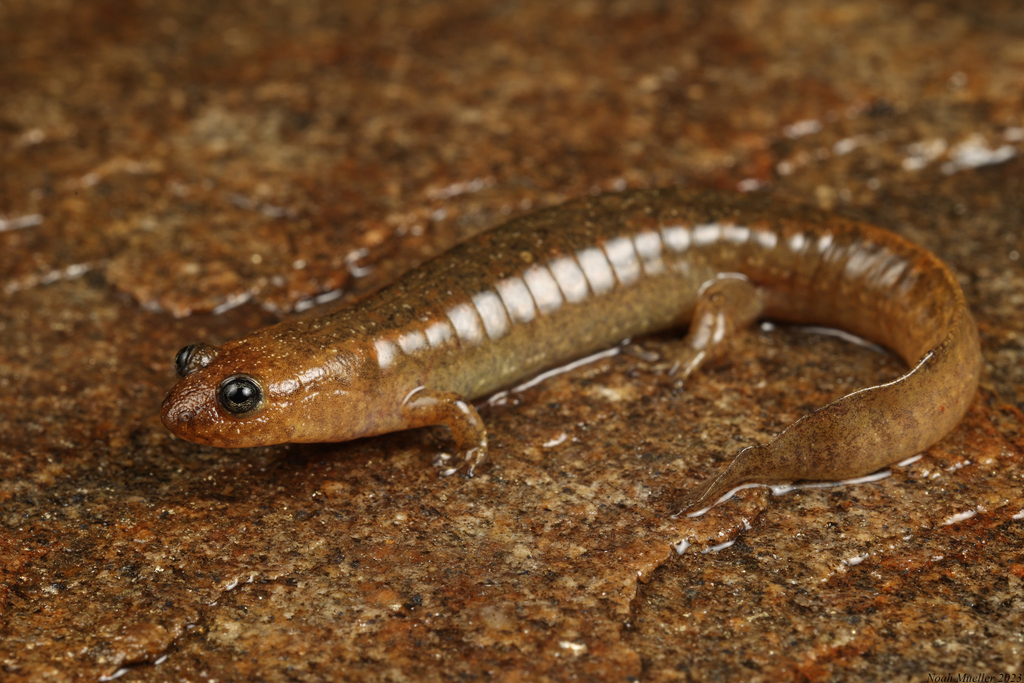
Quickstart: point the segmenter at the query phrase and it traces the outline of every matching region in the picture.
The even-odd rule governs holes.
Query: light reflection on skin
[[[297,375],[272,384],[268,388],[269,393],[280,396],[294,394],[304,387],[309,387],[335,377],[343,377],[349,372],[349,364],[340,359],[332,359],[318,365],[308,367]],[[394,354],[394,346],[387,342],[383,342],[388,345],[388,351]],[[308,395],[301,400],[309,400]],[[380,356],[380,347],[378,347],[378,356]]]
[[[549,264],[549,268],[560,289],[566,300],[571,303],[575,303],[585,300],[590,294],[585,276],[576,259],[571,256],[564,256],[552,260]]]
[[[313,383],[324,378],[328,375],[331,368],[320,365],[308,368],[299,374],[297,378],[301,385],[305,385]]]
[[[302,386],[310,384],[323,378],[327,373],[327,369],[322,366],[314,366],[307,369],[297,376],[289,378],[273,384],[268,388],[271,393],[276,394],[290,394],[299,390]]]
[[[473,305],[468,302],[462,302],[453,306],[447,311],[447,315],[453,326],[460,341],[467,345],[476,345],[482,342],[484,338],[484,333],[481,322]]]
[[[632,240],[621,236],[608,241],[605,245],[605,250],[619,282],[624,285],[629,285],[638,280],[641,274],[640,266],[633,247]]]
[[[558,286],[550,272],[545,266],[535,265],[528,268],[523,274],[523,278],[532,295],[541,314],[548,314],[558,309],[563,302]]]
[[[681,253],[687,251],[691,244],[691,238],[690,231],[687,227],[681,226],[664,227],[661,231],[662,239],[664,243],[668,248],[677,253]]]
[[[397,341],[399,346],[405,354],[411,354],[427,348],[428,344],[426,337],[422,331],[414,330],[400,336]]]
[[[495,286],[510,316],[514,321],[526,323],[531,321],[536,317],[537,313],[533,298],[528,288],[521,278],[516,276],[501,281]]]
[[[453,330],[450,324],[446,321],[436,321],[427,328],[425,334],[429,343],[432,348],[436,348],[447,342],[452,338]]]
[[[510,323],[502,302],[498,295],[494,291],[485,290],[474,295],[472,299],[488,336],[492,340],[497,340],[507,333]]]
[[[767,231],[755,231],[753,234],[756,242],[762,247],[766,249],[774,249],[778,243],[778,238],[775,233]]]
[[[377,339],[374,343],[378,364],[380,368],[385,369],[391,366],[395,359],[397,350],[395,346],[391,341],[384,339]]]
[[[693,243],[698,246],[704,246],[713,244],[717,242],[721,239],[722,228],[717,222],[695,226],[692,231]]]
[[[795,254],[800,254],[805,248],[807,244],[807,236],[802,233],[796,233],[789,238],[789,249]]]
[[[741,244],[745,243],[749,240],[751,231],[748,227],[729,224],[721,227],[721,234],[724,240],[736,244]]]
[[[662,256],[662,241],[657,232],[644,232],[635,236],[634,241],[636,251],[641,260],[644,271],[650,275],[654,275],[662,273],[666,270]]]
[[[268,390],[271,394],[280,395],[285,395],[290,394],[298,390],[300,386],[300,384],[298,380],[294,378],[289,378],[275,383],[269,386]]]
[[[602,251],[595,247],[580,250],[577,254],[577,258],[592,291],[597,295],[603,294],[613,289],[615,285],[615,278],[610,265]]]
[[[855,250],[848,258],[844,268],[846,276],[852,279],[859,278],[863,276],[870,271],[877,268],[880,263],[885,259],[886,255],[883,253],[874,253],[864,250]]]

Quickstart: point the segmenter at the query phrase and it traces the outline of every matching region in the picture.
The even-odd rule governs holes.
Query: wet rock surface
[[[928,679],[928,675],[1020,673],[1024,654],[1024,358],[1024,166],[1024,12],[1012,3],[645,3],[343,3],[332,9],[313,2],[181,3],[16,1],[0,5],[0,380],[0,670],[4,681],[120,680],[429,680]],[[678,386],[625,353],[560,375],[484,409],[493,456],[474,479],[437,479],[430,457],[448,441],[442,430],[423,430],[345,443],[217,451],[174,439],[157,419],[176,349],[197,339],[218,343],[328,300],[351,301],[467,236],[518,214],[581,194],[674,183],[773,193],[886,226],[935,251],[958,273],[979,324],[986,363],[982,386],[961,428],[920,458],[871,483],[779,493],[752,488],[700,518],[671,518],[675,499],[738,452],[834,397],[899,375],[898,360],[814,331],[765,325],[744,334],[731,358]],[[667,355],[680,341],[668,334],[642,343]]]

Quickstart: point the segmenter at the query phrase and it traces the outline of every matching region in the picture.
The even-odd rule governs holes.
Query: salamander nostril
[[[193,414],[189,411],[181,411],[177,416],[178,422],[186,423],[191,420]]]

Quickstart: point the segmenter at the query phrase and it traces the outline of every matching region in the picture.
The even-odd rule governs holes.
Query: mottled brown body
[[[883,229],[751,196],[669,189],[601,195],[525,216],[476,237],[403,276],[392,285],[350,307],[266,328],[220,347],[187,347],[178,358],[180,381],[164,402],[163,421],[178,436],[199,443],[233,448],[285,442],[338,441],[433,424],[449,425],[469,472],[486,454],[486,431],[469,402],[549,368],[617,343],[623,338],[690,324],[681,366],[685,374],[722,349],[729,333],[758,317],[841,328],[895,350],[913,369],[892,383],[855,392],[804,417],[767,444],[744,450],[721,476],[692,496],[688,504],[708,503],[741,482],[845,478],[865,474],[919,452],[949,432],[962,417],[976,389],[981,362],[977,331],[954,275],[931,253]],[[235,402],[238,376],[257,401]]]

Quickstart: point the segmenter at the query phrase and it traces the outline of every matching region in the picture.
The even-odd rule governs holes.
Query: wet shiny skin
[[[721,476],[694,489],[686,505],[709,502],[740,482],[847,478],[865,474],[919,452],[947,434],[962,417],[974,393],[980,368],[979,339],[962,293],[952,273],[931,253],[883,229],[755,197],[669,188],[598,196],[525,216],[476,237],[412,271],[384,290],[351,306],[269,327],[216,349],[203,345],[163,404],[163,422],[173,433],[197,443],[233,448],[286,442],[339,441],[439,423],[450,427],[457,451],[437,459],[448,474],[462,468],[470,473],[486,454],[486,429],[470,402],[548,368],[609,346],[626,337],[690,325],[677,359],[685,374],[725,349],[732,332],[759,317],[840,328],[889,347],[913,369],[895,382],[850,394],[804,417],[767,444],[742,451]],[[262,391],[258,408],[242,416],[233,415],[218,399],[219,387],[239,374],[253,378]]]

